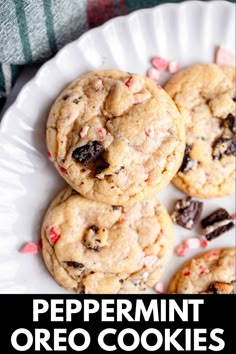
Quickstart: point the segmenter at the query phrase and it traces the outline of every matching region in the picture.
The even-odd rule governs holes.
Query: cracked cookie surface
[[[83,197],[69,187],[67,187],[54,199],[45,216],[42,227],[42,250],[44,261],[53,278],[63,287],[77,293],[103,294],[108,293],[137,293],[142,292],[148,287],[153,286],[159,279],[172,253],[173,245],[172,222],[165,209],[156,198],[148,199],[129,207],[113,206],[89,200]]]
[[[235,172],[236,139],[235,100],[235,68],[227,67],[229,68],[220,67],[214,64],[207,64],[205,65],[196,65],[188,68],[174,75],[165,86],[166,90],[175,102],[185,120],[186,130],[186,142],[185,155],[180,169],[174,178],[173,183],[179,188],[192,196],[204,198],[211,198],[234,194],[235,188],[234,182]]]
[[[183,121],[174,103],[165,91],[148,78],[113,70],[88,73],[75,81],[63,91],[53,105],[49,115],[47,126],[47,144],[49,152],[56,167],[67,183],[84,196],[90,199],[110,204],[123,205],[130,204],[150,196],[162,189],[169,183],[178,169],[182,160],[185,142]]]
[[[236,273],[235,275],[236,255],[236,248],[223,248],[221,249],[212,250],[205,253],[201,254],[184,264],[184,266],[178,270],[169,284],[168,293],[187,294],[225,294],[236,293],[235,288]]]

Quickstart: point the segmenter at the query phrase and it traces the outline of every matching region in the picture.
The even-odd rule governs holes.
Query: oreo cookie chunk
[[[173,222],[187,229],[192,230],[199,220],[202,212],[203,207],[203,203],[199,201],[195,200],[194,200],[189,196],[179,200],[178,201],[175,206],[175,209],[171,216]]]
[[[211,284],[205,293],[210,294],[234,294],[234,284],[235,282],[228,283],[222,282],[215,282]]]
[[[202,232],[206,237],[208,241],[209,241],[220,236],[221,235],[234,227],[234,223],[232,218],[228,212],[223,208],[220,208],[205,218],[201,221],[202,229],[203,227]]]
[[[184,152],[184,156],[183,161],[179,170],[180,172],[184,173],[193,168],[197,163],[197,161],[192,159],[190,156],[191,148],[192,150],[192,145],[187,145]]]
[[[98,141],[91,141],[86,144],[82,146],[75,149],[72,154],[73,159],[77,162],[79,162],[83,165],[86,166],[90,164],[92,162],[96,161],[104,151],[104,149],[103,144]]]

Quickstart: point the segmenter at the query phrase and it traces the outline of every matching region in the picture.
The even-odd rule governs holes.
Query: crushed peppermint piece
[[[234,66],[235,64],[235,57],[234,53],[231,52],[227,50],[221,46],[220,45],[217,49],[216,54],[215,61],[217,65],[230,66]]]
[[[170,73],[176,73],[179,69],[179,65],[177,61],[170,61],[168,67],[169,74]]]
[[[163,294],[164,292],[164,283],[162,282],[158,282],[154,287],[154,291],[159,294]]]
[[[130,87],[130,84],[132,77],[130,77],[124,82],[125,86]]]
[[[50,152],[48,151],[47,155],[48,159],[50,159],[51,161],[52,156]]]
[[[20,251],[20,252],[24,254],[37,254],[38,252],[38,245],[32,242],[27,243],[25,246],[23,246]]]
[[[236,213],[235,213],[231,215],[232,219],[235,220],[236,220]]]
[[[67,171],[64,167],[60,166],[59,169],[61,173],[66,174],[67,172]]]
[[[190,275],[190,271],[185,271],[183,275],[185,276],[189,276]]]
[[[201,239],[200,241],[202,249],[203,248],[207,248],[208,245],[208,241],[204,239]]]
[[[100,128],[98,131],[99,136],[102,140],[103,139],[106,137],[107,132],[105,128]]]
[[[154,129],[151,127],[149,128],[145,131],[145,135],[148,137],[152,139],[154,138]]]
[[[200,273],[199,274],[201,275],[207,273],[209,273],[209,269],[207,268],[200,268]]]
[[[151,62],[153,67],[160,71],[162,71],[167,70],[169,63],[168,61],[160,57],[156,57],[152,58]]]
[[[161,76],[161,72],[155,68],[152,67],[148,69],[147,72],[147,77],[148,77],[153,80],[156,81],[158,81],[159,80]]]
[[[176,254],[179,256],[184,257],[189,249],[189,247],[184,241],[183,243],[177,246],[175,250]]]
[[[185,245],[186,243],[190,249],[196,249],[200,247],[201,243],[200,239],[196,237],[191,237],[184,241]]]
[[[88,125],[86,125],[82,127],[80,131],[80,136],[82,139],[86,137],[88,132],[90,128]]]
[[[60,235],[55,231],[54,227],[51,227],[49,232],[50,234],[50,239],[53,244],[55,244],[58,240],[60,237]]]
[[[207,255],[207,259],[211,261],[214,260],[218,259],[218,252],[214,251],[210,251]]]

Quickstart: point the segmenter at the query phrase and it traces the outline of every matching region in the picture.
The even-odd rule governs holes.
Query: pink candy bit
[[[216,251],[212,251],[207,254],[207,259],[211,261],[212,260],[216,260],[218,257],[218,253]]]
[[[124,82],[125,86],[130,87],[131,82],[132,78],[133,77],[130,77]]]
[[[51,153],[48,151],[47,155],[50,160],[52,157]]]
[[[153,80],[156,81],[158,81],[160,79],[161,73],[160,71],[152,67],[153,68],[149,68],[147,72],[147,77],[148,77]]]
[[[185,243],[184,243],[180,244],[180,245],[176,247],[175,251],[177,255],[182,257],[185,256],[189,248],[189,246]]]
[[[202,248],[206,248],[208,245],[208,241],[204,239],[202,239],[200,240],[201,246]]]
[[[161,90],[162,88],[163,87],[159,84],[157,84],[157,88]]]
[[[67,171],[64,167],[60,166],[59,169],[61,173],[66,174],[67,172]]]
[[[231,215],[232,219],[235,220],[236,220],[236,213],[235,213]]]
[[[154,138],[154,129],[151,127],[149,128],[145,131],[145,135],[148,137],[152,139]]]
[[[158,282],[154,287],[154,291],[159,294],[163,294],[164,292],[164,283],[162,282]]]
[[[200,273],[199,274],[201,275],[207,273],[209,273],[209,269],[207,268],[200,268]]]
[[[169,62],[164,59],[160,57],[154,57],[151,61],[153,67],[160,71],[162,71],[167,70],[169,63]]]
[[[98,133],[100,137],[100,138],[104,139],[106,136],[107,132],[105,128],[100,128],[98,131]]]
[[[80,134],[80,136],[82,139],[86,137],[88,132],[90,128],[88,125],[86,125],[82,127],[79,134]]]
[[[190,275],[190,271],[186,271],[182,274],[185,276],[189,276]]]
[[[124,215],[120,220],[120,222],[128,222],[128,217]]]
[[[170,73],[176,73],[179,69],[179,65],[177,61],[170,61],[168,67],[169,74]]]
[[[58,240],[60,237],[59,233],[58,235],[57,233],[54,228],[55,227],[51,227],[49,232],[50,234],[50,238],[51,242],[55,244]]]
[[[215,60],[216,64],[220,65],[229,66],[234,66],[235,64],[235,57],[234,53],[231,52],[225,49],[221,46],[219,46],[216,52],[216,55]]]
[[[38,245],[32,242],[30,242],[26,244],[20,251],[21,253],[26,254],[37,254],[38,252]]]
[[[200,247],[201,243],[200,239],[196,237],[191,237],[193,238],[189,238],[183,242],[191,249],[196,249]]]

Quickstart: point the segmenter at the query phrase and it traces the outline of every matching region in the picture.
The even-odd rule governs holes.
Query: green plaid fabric
[[[149,7],[167,2],[181,2],[179,1],[137,0],[0,0],[0,111],[23,64],[40,63],[46,60],[52,56],[62,47],[67,43],[77,38],[84,32],[90,28],[101,24],[113,17],[126,14],[141,8]]]

